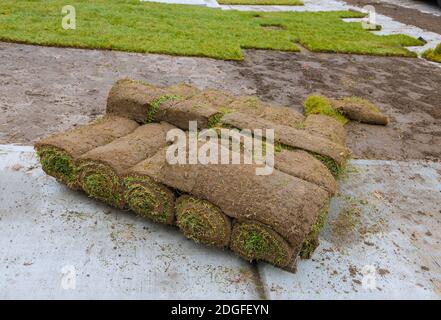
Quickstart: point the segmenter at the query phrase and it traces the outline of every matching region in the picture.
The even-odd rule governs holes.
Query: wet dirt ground
[[[145,80],[157,85],[167,85],[184,82],[203,88],[211,87],[229,90],[235,94],[254,94],[266,101],[284,104],[301,111],[301,103],[309,94],[318,93],[335,97],[350,95],[358,95],[369,99],[378,105],[391,119],[390,125],[385,127],[352,123],[347,125],[349,142],[354,158],[375,159],[419,159],[438,160],[441,156],[441,68],[435,65],[419,59],[378,57],[355,55],[320,54],[305,52],[297,54],[258,50],[247,50],[244,62],[221,61],[212,59],[138,54],[104,51],[42,47],[0,42],[0,143],[30,144],[50,133],[70,128],[89,121],[104,113],[107,93],[114,82],[123,77]]]

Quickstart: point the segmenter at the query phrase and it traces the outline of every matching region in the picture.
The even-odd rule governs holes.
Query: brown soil
[[[305,52],[297,54],[258,50],[247,50],[244,62],[232,62],[198,58],[135,54],[104,51],[42,47],[7,43],[0,43],[0,143],[30,144],[50,133],[61,131],[89,122],[105,111],[107,94],[115,81],[125,77],[142,80],[164,86],[185,82],[201,89],[209,87],[228,90],[238,95],[255,95],[267,102],[290,106],[301,112],[303,100],[310,94],[318,93],[334,97],[357,95],[368,99],[375,103],[391,120],[388,126],[376,126],[352,122],[346,125],[348,132],[348,144],[356,158],[380,159],[441,159],[441,69],[423,60],[407,58],[396,58],[335,54],[316,54]]]
[[[417,10],[379,1],[367,0],[343,0],[348,4],[360,7],[367,5],[371,5],[375,7],[376,12],[390,17],[398,21],[409,25],[413,25],[423,29],[437,33],[441,33],[441,17],[427,13],[421,12]],[[438,8],[440,13],[441,13],[441,9],[439,9],[436,4],[436,0],[428,0],[427,3],[433,3],[434,7],[433,9],[435,12]]]

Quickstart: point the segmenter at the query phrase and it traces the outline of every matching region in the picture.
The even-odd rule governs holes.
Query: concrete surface
[[[441,258],[440,254],[441,222],[441,164],[421,161],[411,163],[388,161],[353,161],[342,183],[341,194],[333,200],[330,218],[321,235],[321,244],[311,260],[300,261],[297,274],[291,274],[265,264],[251,265],[237,258],[228,251],[210,249],[187,240],[175,228],[158,225],[127,212],[116,210],[89,199],[83,193],[70,191],[42,172],[31,147],[0,144],[0,298],[46,299],[61,298],[123,299],[162,298],[275,298],[329,298],[333,299],[356,298],[394,298],[439,299],[441,295]]]

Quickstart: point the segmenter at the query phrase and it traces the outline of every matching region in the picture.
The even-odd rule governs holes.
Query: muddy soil
[[[89,121],[104,113],[107,94],[113,83],[119,78],[126,77],[144,80],[157,85],[168,85],[184,82],[203,88],[211,87],[229,90],[236,94],[254,94],[266,101],[284,104],[299,110],[303,101],[309,94],[319,93],[335,97],[350,95],[357,95],[373,100],[391,119],[391,123],[386,127],[354,123],[348,124],[348,142],[355,158],[376,159],[427,159],[436,160],[441,158],[441,68],[420,59],[376,57],[356,55],[318,54],[303,52],[297,54],[258,50],[247,50],[244,62],[229,62],[203,58],[173,57],[162,55],[147,55],[105,51],[42,47],[0,42],[0,143],[30,144],[50,133],[70,128]]]
[[[374,6],[377,13],[385,15],[394,19],[395,20],[405,24],[416,26],[423,29],[437,33],[441,34],[441,17],[427,13],[422,12],[417,10],[379,1],[373,0],[342,0],[351,5],[362,7],[366,5],[370,5]],[[428,3],[434,4],[433,10],[441,12],[441,9],[436,6],[436,0],[427,0]]]

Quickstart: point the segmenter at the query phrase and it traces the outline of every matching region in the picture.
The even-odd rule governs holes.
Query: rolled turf
[[[333,196],[337,190],[337,184],[334,177],[324,164],[317,159],[312,155],[302,150],[282,150],[281,152],[277,152],[273,155],[275,156],[274,167],[278,170],[293,176],[309,182],[321,187],[328,191]]]
[[[330,99],[331,103],[334,109],[345,115],[349,119],[363,123],[379,125],[387,125],[389,121],[388,117],[383,114],[376,106],[367,100],[362,98],[356,97],[347,97],[339,99]]]
[[[300,251],[299,256],[304,259],[309,259],[314,251],[319,245],[319,236],[320,232],[323,228],[327,220],[329,208],[329,205],[325,205],[322,209],[316,220],[312,226],[311,225],[310,231],[304,240],[302,247]]]
[[[308,115],[303,123],[303,128],[307,131],[314,135],[318,135],[330,140],[335,143],[345,146],[346,144],[346,131],[343,124],[331,117],[323,115],[317,114]]]
[[[279,267],[287,267],[293,259],[294,251],[288,243],[276,232],[264,224],[254,221],[234,221],[231,237],[230,249],[244,259],[250,261],[260,260],[268,262]]]
[[[195,241],[196,242],[218,247],[223,247],[228,246],[231,234],[231,223],[230,218],[223,213],[219,208],[207,201],[186,195],[185,195],[178,198],[176,202],[176,221],[177,225],[186,237]]]
[[[187,85],[178,85],[160,88],[143,82],[126,79],[123,79],[116,82],[109,92],[106,110],[107,114],[113,114],[126,117],[141,123],[159,122],[163,120],[157,118],[157,114],[160,109],[168,103],[186,99],[198,93],[197,89]]]
[[[270,121],[254,116],[239,112],[235,112],[224,115],[220,123],[240,129],[248,128],[251,129],[262,129],[264,139],[266,135],[266,129],[274,129],[275,135],[275,142],[292,149],[302,149],[312,154],[318,159],[324,163],[334,176],[338,176],[342,168],[350,155],[350,151],[345,147],[326,138],[311,133],[303,129],[298,129],[288,126],[280,125]]]
[[[235,99],[232,103],[227,106],[228,113],[231,112],[236,111],[252,115],[257,116],[266,120],[282,125],[290,126],[296,128],[300,126],[306,118],[303,115],[296,111],[291,108],[276,105],[264,102],[257,98],[252,96],[242,96]]]
[[[157,124],[155,123],[141,126],[131,133],[125,136],[115,140],[110,143],[92,150],[80,156],[76,162],[78,174],[78,181],[84,191],[90,196],[118,208],[123,208],[125,204],[123,183],[122,179],[129,169],[138,163],[154,154],[160,149],[166,146],[166,135],[168,130],[176,128],[166,123]]]
[[[227,216],[238,219],[256,221],[268,226],[278,233],[290,244],[292,248],[300,250],[304,239],[317,219],[320,211],[329,199],[329,194],[324,188],[274,169],[272,174],[266,176],[256,175],[256,169],[259,165],[209,164],[170,164],[166,161],[165,149],[160,151],[152,157],[143,161],[137,165],[147,175],[156,181],[201,199],[205,199],[222,210]]]
[[[152,179],[135,170],[131,170],[124,178],[124,198],[126,203],[129,208],[142,217],[148,218],[156,222],[166,224],[174,224],[174,212],[175,196],[173,191],[161,184],[156,182]]]
[[[44,171],[69,187],[75,189],[79,188],[77,181],[77,170],[74,162],[83,154],[93,149],[111,142],[112,141],[128,134],[135,130],[138,126],[137,122],[121,117],[108,115],[89,124],[64,132],[54,134],[41,140],[34,145],[41,164]]]

